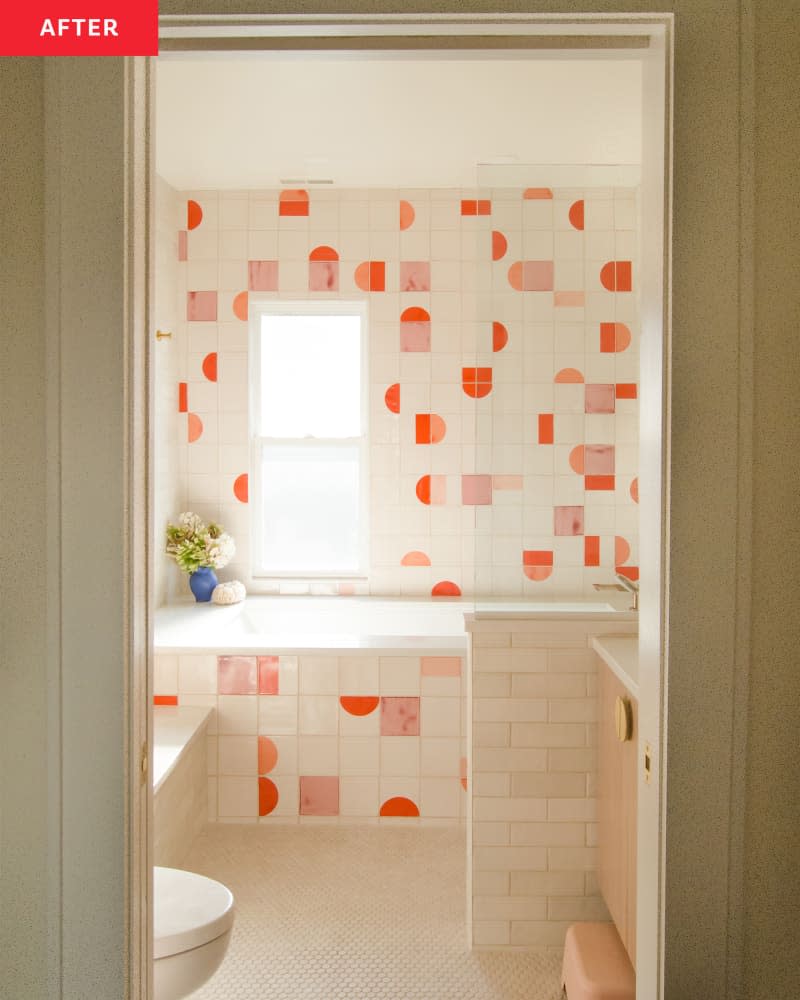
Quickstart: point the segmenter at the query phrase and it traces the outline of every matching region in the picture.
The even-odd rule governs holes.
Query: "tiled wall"
[[[462,655],[284,655],[158,654],[155,663],[156,702],[205,705],[216,708],[209,730],[209,819],[236,822],[374,822],[419,817],[421,822],[458,822],[465,814],[466,787],[465,704]]]
[[[484,620],[473,624],[471,655],[472,661],[472,856],[471,860],[472,938],[475,947],[562,947],[566,930],[573,921],[610,919],[597,885],[596,759],[597,755],[596,657],[590,645],[593,634],[636,634],[636,623],[613,619],[599,622],[574,617],[567,620],[522,621]]]
[[[182,194],[183,220],[176,236],[182,316],[179,326],[180,376],[173,388],[182,456],[176,464],[182,506],[221,521],[238,542],[237,560],[221,574],[254,585],[249,575],[247,366],[249,301],[255,296],[271,299],[367,299],[369,310],[371,526],[369,579],[318,584],[317,591],[428,595],[541,595],[591,593],[591,582],[608,578],[616,567],[637,576],[637,430],[638,332],[635,192],[630,189],[421,190],[203,191]]]

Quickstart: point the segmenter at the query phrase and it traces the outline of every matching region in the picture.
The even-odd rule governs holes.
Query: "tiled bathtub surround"
[[[175,697],[179,704],[207,705],[216,709],[209,736],[209,818],[237,822],[320,822],[376,822],[418,818],[423,822],[458,822],[465,814],[466,764],[464,706],[463,657],[456,655],[275,655],[196,653],[156,655],[156,697]]]
[[[637,574],[637,423],[638,331],[635,191],[628,189],[531,189],[421,190],[202,191],[180,194],[185,216],[177,239],[180,369],[173,393],[181,455],[174,467],[181,506],[220,520],[238,541],[238,559],[223,573],[252,585],[248,560],[248,314],[252,300],[367,300],[369,315],[370,441],[370,559],[368,579],[316,585],[318,592],[337,589],[374,594],[589,595],[593,581],[606,580],[616,567]],[[160,422],[158,435],[176,433]]]
[[[477,947],[562,947],[567,926],[574,921],[609,919],[596,881],[596,662],[590,639],[597,634],[636,634],[636,623],[623,615],[613,620],[602,616],[519,620],[496,618],[471,623],[472,693],[472,886],[472,943]]]

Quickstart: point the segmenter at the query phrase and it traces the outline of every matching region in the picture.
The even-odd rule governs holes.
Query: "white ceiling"
[[[160,58],[157,62],[156,170],[170,185],[183,190],[210,188],[238,189],[272,187],[291,180],[330,179],[339,187],[470,187],[479,182],[475,165],[488,162],[546,164],[639,164],[641,153],[641,69],[638,59],[537,58],[513,59],[391,59],[326,57]]]

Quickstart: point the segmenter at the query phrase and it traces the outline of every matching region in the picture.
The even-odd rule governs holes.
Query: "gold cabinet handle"
[[[621,742],[626,742],[631,740],[633,731],[633,715],[632,706],[630,700],[617,695],[615,703],[615,725],[617,738]]]

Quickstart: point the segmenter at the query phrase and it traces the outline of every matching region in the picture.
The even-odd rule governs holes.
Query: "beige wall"
[[[668,1000],[714,997],[779,998],[799,995],[797,955],[798,899],[796,841],[798,770],[789,755],[799,733],[796,642],[798,305],[796,234],[800,231],[796,70],[800,16],[798,0],[743,4],[684,0],[673,4],[586,2],[586,10],[676,10],[676,60],[673,390],[670,565],[671,592],[668,762],[666,988]],[[4,883],[2,980],[18,1000],[56,995],[45,987],[48,966],[47,909],[59,911],[57,865],[45,873],[47,843],[62,786],[67,792],[64,847],[65,997],[122,997],[124,808],[121,796],[122,663],[118,626],[124,602],[114,539],[122,508],[122,468],[119,460],[120,358],[112,345],[120,327],[121,71],[116,60],[83,61],[68,110],[83,127],[66,127],[63,172],[71,226],[79,209],[88,212],[79,252],[62,260],[82,322],[67,317],[60,344],[69,352],[60,374],[67,408],[61,430],[68,482],[59,499],[54,481],[45,489],[44,345],[41,333],[44,114],[41,64],[35,60],[0,60],[5,201],[3,277],[10,287],[4,296],[3,436],[3,515],[30,559],[5,559],[1,579],[23,582],[3,593],[3,823],[0,861]],[[40,530],[49,503],[51,526],[63,522],[66,563],[79,593],[67,598],[61,658],[43,642],[47,588],[58,588],[58,561],[46,559]],[[63,781],[47,761],[47,738],[58,740],[58,698],[52,725],[45,724],[49,692],[63,685]],[[410,10],[374,0],[361,4],[286,4],[291,12]],[[83,143],[97,156],[93,176],[69,177],[69,157]],[[191,10],[263,12],[263,4],[212,0]],[[464,1],[420,4],[427,10],[479,11],[485,3]],[[558,10],[566,3],[503,3],[503,11]],[[85,377],[77,358],[89,358],[98,392],[79,393]],[[112,540],[97,547],[82,546],[88,532]],[[162,14],[186,7],[182,2],[161,2]],[[748,116],[754,99],[758,129],[750,132]]]

